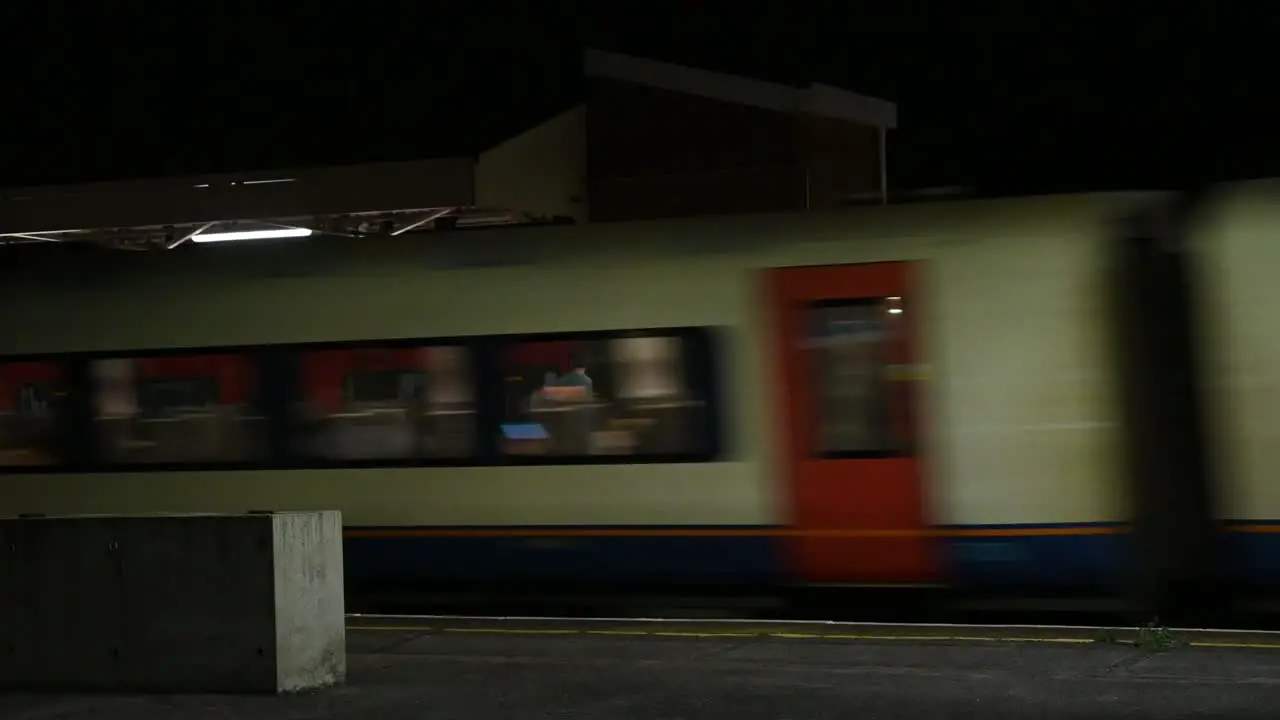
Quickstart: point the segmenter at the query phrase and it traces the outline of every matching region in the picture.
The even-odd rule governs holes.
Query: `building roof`
[[[213,174],[265,172],[418,160],[474,157],[586,100],[586,79],[607,78],[755,107],[849,120],[874,127],[891,128],[897,123],[894,103],[817,83],[797,87],[589,48],[584,54],[572,54],[544,62],[500,62],[486,69],[470,71],[465,79],[441,79],[426,96],[410,104],[383,98],[372,104],[338,104],[319,112],[245,119],[238,105],[215,105],[191,132],[152,137],[147,143],[104,143],[92,155],[71,153],[66,161],[10,166],[6,180],[16,194],[41,186]],[[372,133],[362,125],[374,114],[381,130]],[[66,177],[72,161],[77,165],[76,177]]]
[[[890,129],[896,127],[897,109],[895,103],[819,83],[811,83],[804,87],[797,87],[593,49],[585,52],[584,67],[587,77],[611,79],[681,93],[783,112],[795,112],[850,121],[873,127]]]

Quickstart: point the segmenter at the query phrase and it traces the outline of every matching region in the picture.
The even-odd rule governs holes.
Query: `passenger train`
[[[1269,318],[1280,287],[1280,184],[1259,182],[1216,187],[1192,206],[1167,193],[1115,193],[898,205],[825,213],[408,235],[367,242],[324,239],[194,247],[150,255],[47,246],[4,248],[0,340],[0,514],[134,513],[334,509],[343,512],[349,581],[428,581],[440,586],[524,582],[541,586],[785,587],[835,583],[1117,589],[1142,572],[1174,584],[1222,569],[1238,584],[1280,583],[1280,442],[1280,324]],[[1189,279],[1161,272],[1173,258]]]

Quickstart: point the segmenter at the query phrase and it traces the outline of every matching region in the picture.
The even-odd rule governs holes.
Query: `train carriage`
[[[7,311],[0,319],[0,372],[18,362],[51,362],[73,377],[65,454],[40,468],[12,467],[0,482],[0,512],[121,513],[324,508],[344,512],[349,577],[564,584],[783,585],[814,583],[1013,584],[1062,587],[1114,586],[1125,573],[1127,508],[1118,394],[1107,332],[1107,256],[1115,216],[1147,194],[1100,194],[868,208],[835,213],[467,232],[464,241],[436,244],[436,235],[197,248],[163,254],[71,254],[60,248],[33,248],[5,279]],[[229,364],[208,372],[219,407],[155,410],[184,418],[190,430],[169,432],[177,448],[155,457],[104,454],[98,434],[106,412],[87,398],[106,391],[93,365],[128,359],[139,368],[157,358],[224,357]],[[116,382],[114,410],[138,428],[137,392]],[[189,419],[199,413],[223,417],[223,428]]]
[[[1217,186],[1208,194],[1191,220],[1192,238],[1189,249],[1196,262],[1201,299],[1196,325],[1202,339],[1208,417],[1216,468],[1215,514],[1227,529],[1225,553],[1230,576],[1242,584],[1268,586],[1280,585],[1280,484],[1275,483],[1275,469],[1280,466],[1280,446],[1275,442],[1280,416],[1277,394],[1280,389],[1280,326],[1272,317],[1277,295],[1276,269],[1280,267],[1280,245],[1275,237],[1280,226],[1280,183],[1272,180]]]

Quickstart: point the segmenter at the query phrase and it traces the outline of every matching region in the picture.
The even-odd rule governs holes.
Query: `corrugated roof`
[[[894,128],[897,121],[897,109],[894,103],[824,84],[811,82],[804,86],[795,86],[598,50],[590,49],[585,52],[584,67],[588,77],[606,78],[782,112],[796,112],[851,121],[874,127]]]

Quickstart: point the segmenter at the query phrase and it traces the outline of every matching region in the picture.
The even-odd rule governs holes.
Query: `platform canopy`
[[[445,219],[453,223],[513,224],[527,220],[522,209],[480,207],[476,195],[476,160],[467,157],[282,171],[190,176],[132,181],[14,189],[0,192],[0,242],[56,242],[86,240],[146,247],[173,247],[202,234],[297,228],[332,234],[395,234],[423,228]]]
[[[581,93],[516,117],[490,111],[484,128],[453,128],[440,141],[412,146],[420,159],[285,170],[269,170],[0,189],[0,245],[81,241],[127,249],[171,249],[216,237],[246,239],[293,233],[365,237],[473,226],[588,221],[588,199],[602,197],[598,190],[617,180],[601,171],[608,148],[629,147],[636,140],[634,128],[594,121],[589,134],[587,106],[601,107],[618,99],[606,90],[588,91],[586,82]],[[583,80],[604,80],[603,87],[640,86],[666,93],[789,115],[832,119],[878,132],[881,149],[884,130],[896,126],[895,104],[821,84],[790,86],[596,50],[586,50],[583,60]],[[668,128],[686,127],[705,117],[681,104],[651,102],[635,111],[635,117],[664,117]],[[717,180],[716,187],[696,187],[687,193],[741,193],[733,180]],[[629,203],[649,191],[628,175]],[[834,148],[853,147],[865,134],[852,133]],[[883,167],[883,155],[869,150],[867,167]],[[656,161],[683,168],[685,157]],[[593,162],[587,163],[587,147],[592,148]],[[638,132],[652,133],[648,124]],[[783,144],[795,144],[784,134]]]

